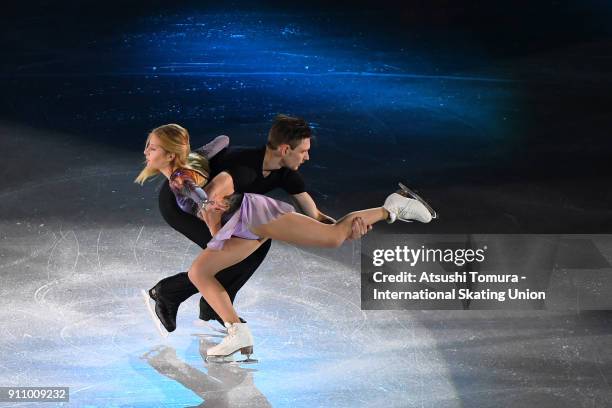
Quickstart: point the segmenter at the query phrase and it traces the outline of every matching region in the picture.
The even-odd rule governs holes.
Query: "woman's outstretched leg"
[[[222,318],[224,322],[235,323],[241,322],[233,306],[230,298],[226,290],[218,281],[215,276],[218,272],[235,264],[243,260],[256,250],[266,239],[250,240],[236,237],[232,237],[224,242],[222,250],[214,250],[207,248],[202,251],[194,261],[188,272],[189,278],[216,313]]]
[[[335,224],[325,224],[302,214],[294,212],[287,213],[266,224],[251,228],[252,232],[259,236],[287,242],[299,245],[336,248],[340,246],[351,234],[352,228],[352,223],[355,218],[361,217],[366,225],[372,225],[389,217],[389,212],[385,209],[381,207],[351,212],[343,217]]]

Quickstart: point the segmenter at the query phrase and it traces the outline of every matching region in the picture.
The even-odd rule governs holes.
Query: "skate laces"
[[[226,338],[231,338],[235,337],[236,333],[237,333],[238,327],[235,323],[232,323],[227,329],[228,334]]]

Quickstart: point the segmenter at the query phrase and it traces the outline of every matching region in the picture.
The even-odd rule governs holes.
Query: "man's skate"
[[[162,325],[154,310],[154,306],[151,303],[152,300],[148,293],[143,289],[141,289],[141,293],[144,302],[149,313],[150,317],[161,336],[164,338],[168,337],[168,332]]]
[[[250,331],[246,323],[233,323],[225,322],[228,332],[227,336],[217,345],[206,350],[205,362],[218,363],[226,363],[230,362],[241,363],[255,363],[259,360],[249,358],[253,353],[253,339]],[[242,354],[248,357],[244,360],[234,361],[233,356],[238,350]]]

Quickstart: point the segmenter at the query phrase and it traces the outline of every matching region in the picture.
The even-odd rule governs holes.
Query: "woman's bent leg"
[[[381,207],[351,212],[343,217],[335,224],[325,224],[302,214],[295,212],[286,213],[274,220],[266,224],[251,228],[251,231],[257,235],[275,240],[279,240],[299,245],[336,248],[340,246],[351,234],[351,227],[353,220],[357,217],[361,217],[366,225],[371,225],[379,221],[385,220],[389,216],[388,211]]]
[[[256,250],[265,240],[265,238],[258,240],[251,240],[233,237],[224,242],[224,247],[220,250],[214,250],[207,248],[202,251],[194,261],[188,272],[188,276],[192,283],[196,286],[207,302],[220,317],[226,322],[235,323],[240,321],[227,292],[215,277],[218,272],[243,260]]]

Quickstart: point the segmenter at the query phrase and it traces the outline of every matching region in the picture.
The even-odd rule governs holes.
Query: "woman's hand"
[[[223,197],[217,196],[211,198],[212,203],[207,206],[207,210],[216,212],[221,213],[226,212],[229,208],[229,204],[225,198]]]
[[[213,236],[216,234],[221,227],[221,217],[223,213],[222,208],[223,208],[222,204],[217,204],[217,202],[212,202],[207,205],[205,209],[201,209],[197,214],[198,218],[205,222]]]

